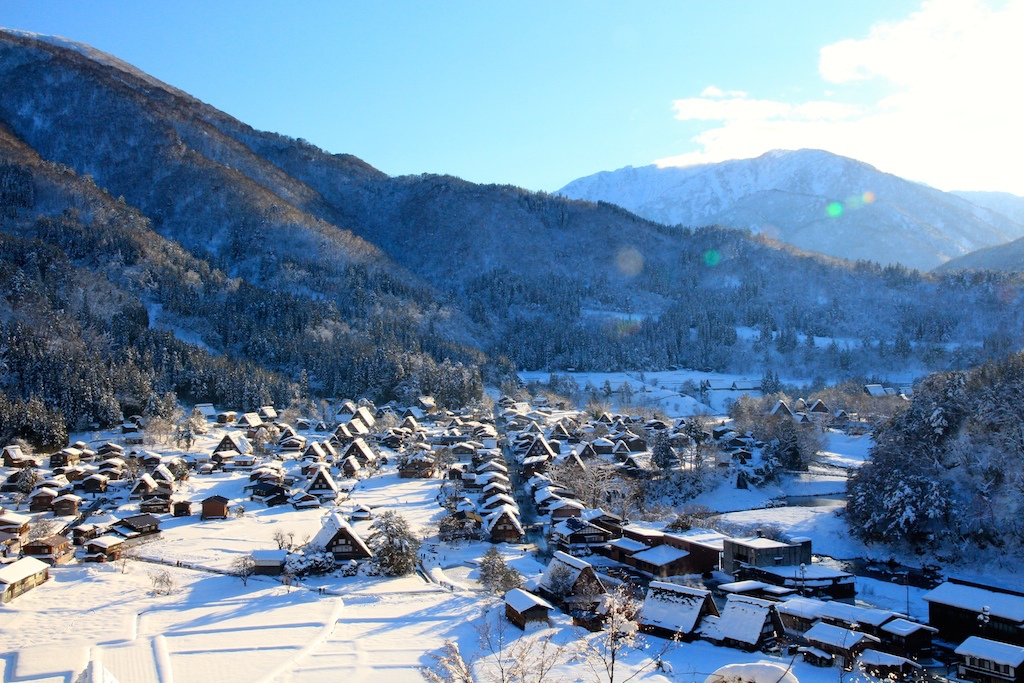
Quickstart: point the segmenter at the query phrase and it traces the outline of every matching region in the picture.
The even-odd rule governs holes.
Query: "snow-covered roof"
[[[634,553],[649,547],[642,543],[628,538],[623,537],[609,541],[609,546],[615,547],[627,552]]]
[[[29,523],[31,517],[13,512],[9,511],[0,512],[0,522],[12,525],[18,525],[18,526]]]
[[[765,589],[770,584],[754,580],[745,580],[741,581],[720,584],[718,588],[727,593],[733,593],[737,594]]]
[[[518,508],[506,504],[496,508],[484,518],[484,530],[489,533],[493,529],[495,525],[502,517],[502,515],[507,513],[507,517],[520,533],[524,533],[518,516],[519,512]]]
[[[780,613],[790,615],[801,618],[811,620],[819,618],[822,610],[826,603],[820,600],[812,598],[798,597],[794,597],[778,604],[777,609]]]
[[[713,604],[709,599],[710,591],[657,581],[652,581],[637,619],[641,625],[660,627],[672,631],[684,633],[692,633],[697,625],[705,605],[710,604],[713,609]]]
[[[1024,624],[1024,596],[955,583],[945,582],[923,596],[924,601],[934,602],[980,613],[984,607],[988,607],[992,616]]]
[[[369,555],[372,555],[372,553],[358,534],[352,528],[344,518],[337,512],[332,512],[324,517],[321,528],[310,542],[310,547],[318,547],[327,548],[330,542],[338,532],[343,530],[347,531],[353,542]]]
[[[829,602],[822,605],[819,612],[819,617],[827,617],[851,623],[865,624],[877,627],[900,615],[889,610],[861,607],[840,602]]]
[[[12,584],[34,575],[43,570],[47,570],[50,566],[34,557],[26,557],[0,568],[0,584]]]
[[[734,543],[751,548],[760,549],[778,549],[791,547],[790,544],[762,537],[757,537],[748,539],[733,539]]]
[[[570,584],[574,584],[584,570],[592,566],[585,561],[560,551],[555,551],[540,580],[539,585],[544,587],[550,589],[551,573],[559,566],[564,566],[569,570],[571,578]]]
[[[937,632],[936,628],[902,618],[898,618],[887,623],[880,627],[882,631],[895,635],[905,637],[921,630],[926,630],[932,632]]]
[[[702,529],[692,529],[682,533],[665,534],[692,544],[720,551],[724,551],[724,541],[730,537],[719,532]]]
[[[107,535],[86,541],[86,545],[90,545],[106,549],[122,544],[125,539],[115,536]]]
[[[505,596],[505,602],[517,612],[522,613],[529,609],[539,606],[549,610],[553,609],[552,605],[540,597],[519,588],[515,588],[507,592]]]
[[[716,641],[731,640],[752,645],[759,641],[765,622],[769,617],[773,603],[768,601],[746,596],[730,594],[720,617],[709,616],[702,623],[700,629],[701,635],[709,640]]]
[[[865,649],[860,655],[859,660],[863,665],[874,666],[903,666],[908,664],[916,668],[922,668],[917,663],[905,658],[871,649]]]
[[[797,581],[807,581],[808,586],[812,580],[853,579],[853,575],[847,572],[829,568],[819,564],[808,564],[803,566],[799,565],[769,566],[758,567],[758,570],[785,579]]]
[[[682,550],[669,545],[663,544],[635,554],[631,557],[636,561],[641,561],[645,563],[660,567],[672,563],[689,555],[688,551]]]
[[[251,555],[256,563],[265,563],[272,564],[284,561],[288,554],[288,551],[283,549],[258,549],[252,551]]]
[[[848,650],[865,640],[873,642],[880,642],[878,638],[862,632],[854,631],[820,622],[810,628],[804,635],[808,642],[826,645],[836,648]]]
[[[791,668],[780,664],[762,660],[754,663],[738,664],[729,664],[718,669],[706,679],[704,683],[731,683],[735,681],[742,683],[799,683],[797,677],[792,673]]]
[[[1024,664],[1024,647],[994,641],[975,636],[970,636],[954,651],[957,655],[974,657],[988,660],[994,663],[1009,665],[1016,668]]]

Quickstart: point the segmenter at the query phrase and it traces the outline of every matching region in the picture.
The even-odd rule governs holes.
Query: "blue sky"
[[[137,2],[6,0],[0,7],[0,25],[72,38],[113,54],[260,129],[302,137],[332,152],[351,152],[389,174],[450,173],[473,181],[507,183],[550,192],[579,176],[626,165],[683,164],[754,155],[774,146],[816,146],[863,159],[917,180],[966,189],[967,174],[942,176],[931,159],[909,161],[928,152],[927,139],[913,149],[892,151],[907,134],[884,143],[876,138],[907,124],[877,116],[931,77],[905,44],[928,46],[945,21],[962,23],[966,10],[982,13],[989,27],[1007,22],[995,13],[1014,1],[992,8],[969,1],[858,0],[854,2],[465,2]],[[992,42],[984,31],[972,40]]]

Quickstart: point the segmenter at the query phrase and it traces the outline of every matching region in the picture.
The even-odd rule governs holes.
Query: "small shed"
[[[229,499],[219,495],[215,495],[207,498],[202,501],[202,506],[201,519],[226,519],[229,515]]]
[[[254,561],[254,573],[260,575],[268,575],[277,576],[283,573],[288,551],[283,549],[252,550],[251,555]]]
[[[505,596],[506,616],[510,622],[525,630],[528,623],[548,624],[549,610],[553,609],[552,605],[542,598],[517,587],[507,592]]]
[[[7,603],[22,594],[48,580],[49,576],[48,572],[49,566],[44,562],[32,557],[26,557],[0,568],[0,603]]]
[[[192,512],[192,505],[191,501],[184,500],[180,501],[176,501],[172,503],[172,513],[174,517],[180,517],[191,516]]]

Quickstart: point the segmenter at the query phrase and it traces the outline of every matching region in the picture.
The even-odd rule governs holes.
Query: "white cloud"
[[[819,71],[831,99],[789,102],[751,98],[744,93],[709,86],[699,97],[677,100],[672,106],[679,120],[721,122],[693,138],[699,150],[657,161],[659,165],[686,165],[755,156],[771,149],[820,148],[863,160],[885,170],[946,189],[990,189],[1024,193],[1024,90],[1019,86],[1024,77],[1024,0],[1011,0],[996,8],[975,0],[929,0],[905,20],[875,25],[866,38],[846,40],[821,48]],[[856,101],[859,82],[882,82],[894,93],[871,102]]]

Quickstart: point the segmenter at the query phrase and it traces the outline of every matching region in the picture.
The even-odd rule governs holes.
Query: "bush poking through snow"
[[[157,570],[149,573],[151,582],[153,595],[169,595],[176,591],[176,585],[174,580],[169,571],[165,570]]]

